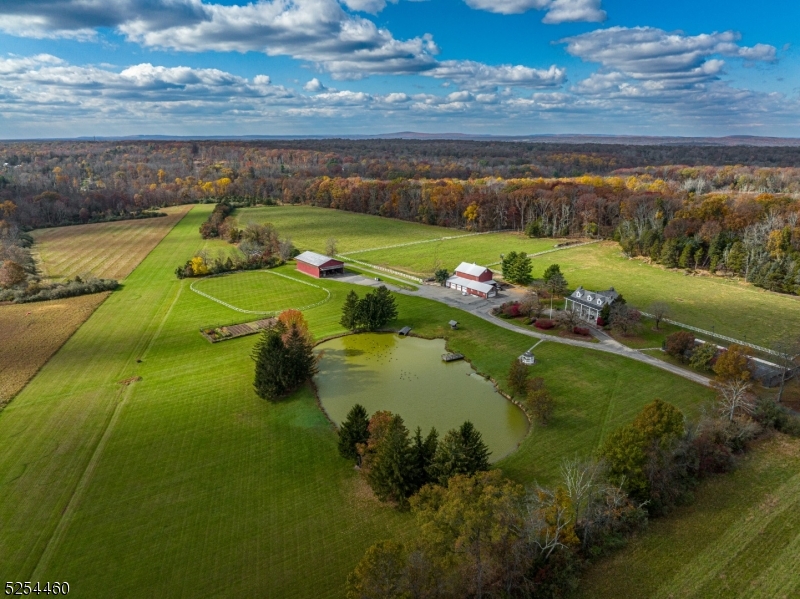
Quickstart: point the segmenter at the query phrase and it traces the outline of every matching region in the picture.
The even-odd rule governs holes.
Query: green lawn
[[[635,539],[623,550],[601,561],[590,569],[575,596],[584,599],[667,599],[671,597],[762,599],[800,597],[800,513],[800,440],[778,436],[747,456],[735,473],[713,478],[699,487],[694,505],[679,509],[669,517],[653,521],[646,533]]]
[[[282,276],[277,276],[271,271],[252,271],[199,280],[194,283],[194,288],[229,304],[245,310],[269,312],[290,308],[300,308],[324,301],[328,298],[328,293],[316,284],[310,285],[300,281]]]
[[[681,271],[673,271],[622,257],[618,244],[609,242],[571,249],[533,259],[534,275],[540,277],[548,265],[558,262],[572,289],[580,285],[593,290],[602,290],[612,286],[624,295],[629,303],[646,311],[653,301],[666,301],[671,307],[673,320],[725,335],[763,345],[775,339],[800,330],[800,297],[771,293],[744,283],[709,276],[687,276]]]
[[[338,253],[344,253],[383,246],[464,234],[463,231],[332,209],[304,206],[273,206],[239,209],[234,213],[242,228],[249,222],[261,223],[271,222],[282,236],[289,236],[299,249],[324,253],[328,238],[335,238],[338,242]]]
[[[420,276],[431,276],[437,265],[452,272],[462,261],[486,265],[499,262],[502,254],[512,251],[525,252],[530,254],[552,249],[559,240],[549,239],[532,239],[519,233],[493,233],[484,235],[479,235],[396,248],[363,252],[353,255],[356,259],[382,266],[392,268]]]
[[[196,231],[213,206],[199,206],[187,215],[0,415],[0,482],[0,572],[5,580],[68,580],[75,597],[161,597],[206,596],[341,597],[345,577],[373,541],[404,535],[413,520],[374,501],[350,465],[336,454],[336,436],[307,388],[277,405],[260,400],[253,394],[251,352],[256,336],[210,345],[196,332],[201,325],[242,321],[244,315],[189,291],[190,280],[176,280],[173,267],[206,245]],[[536,374],[544,377],[559,403],[549,427],[535,427],[517,452],[499,464],[516,480],[551,482],[563,456],[592,452],[604,434],[630,419],[643,405],[659,395],[691,411],[711,395],[708,390],[651,367],[619,357],[545,342],[537,348]],[[480,372],[502,380],[512,359],[536,342],[468,314],[420,298],[397,296],[400,314],[396,326],[411,325],[419,335],[448,337],[450,349],[464,353]],[[308,279],[329,289],[333,300],[305,313],[317,339],[341,332],[339,311],[349,284]],[[263,283],[258,273],[240,273],[243,294]],[[299,278],[304,277],[288,265],[274,271]],[[456,317],[460,330],[452,331],[446,323]],[[122,385],[135,376],[142,380]]]

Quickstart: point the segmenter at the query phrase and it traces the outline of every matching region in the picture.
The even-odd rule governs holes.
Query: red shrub
[[[596,321],[596,324],[601,327],[607,325],[602,317],[598,317]]]
[[[545,319],[538,319],[534,325],[535,327],[543,330],[547,330],[551,329],[555,327],[555,323],[553,320]]]
[[[577,326],[573,328],[573,333],[578,335],[585,336],[590,336],[590,330],[587,328],[581,327],[577,327]]]

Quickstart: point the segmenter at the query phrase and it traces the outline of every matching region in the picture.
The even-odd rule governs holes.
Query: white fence
[[[747,342],[713,332],[705,330],[665,318],[662,318],[661,321],[671,324],[705,335],[754,349],[760,352],[779,357],[782,355],[779,352]],[[654,315],[644,312],[640,312],[644,317],[655,318]]]
[[[591,241],[568,245],[562,247],[558,247],[531,254],[527,254],[528,257],[535,257],[551,253],[575,248],[580,247],[587,245],[598,243],[603,240],[593,240]],[[501,262],[495,262],[486,266],[496,266],[503,263]]]
[[[421,240],[399,244],[378,247],[352,251],[338,255],[342,257],[347,257],[356,254],[382,250],[406,247],[422,244],[458,239],[476,236],[503,232],[503,230],[497,230],[491,231],[464,234],[431,239]]]
[[[347,262],[355,263],[369,270],[376,270],[416,282],[421,284],[425,282],[423,279],[397,271],[383,267],[378,266],[365,262],[350,258],[345,255],[340,255],[340,257],[346,259]]]

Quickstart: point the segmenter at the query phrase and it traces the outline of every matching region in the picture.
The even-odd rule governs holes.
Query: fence
[[[493,231],[489,231],[473,233],[468,233],[460,235],[448,236],[438,238],[422,240],[372,248],[357,250],[338,255],[345,258],[347,257],[356,254],[382,250],[406,247],[422,244],[430,243],[463,238],[502,232],[506,230],[495,230]]]
[[[355,263],[364,267],[370,270],[376,270],[407,279],[421,284],[425,282],[423,279],[397,271],[383,267],[378,266],[365,262],[350,258],[345,255],[340,255],[340,257],[345,258],[347,262]]]
[[[763,353],[781,358],[781,353],[764,347],[713,332],[705,330],[665,318],[662,318],[661,321],[678,326],[685,329],[726,341],[751,348]],[[644,317],[655,318],[654,315],[644,312],[640,312]]]
[[[570,245],[566,245],[562,247],[558,247],[551,249],[531,254],[527,254],[528,257],[535,257],[551,253],[575,248],[597,243],[603,240],[591,240],[593,241],[584,242]],[[503,263],[501,262],[496,262],[488,265],[489,267],[498,265]]]

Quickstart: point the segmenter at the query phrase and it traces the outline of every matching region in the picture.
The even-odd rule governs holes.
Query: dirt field
[[[0,408],[9,402],[95,310],[109,294],[103,293],[52,301],[24,304],[0,306],[0,397]]]
[[[80,225],[39,230],[32,232],[35,242],[33,249],[43,275],[55,280],[90,274],[100,278],[125,279],[187,212],[192,206],[178,206],[161,209],[169,216],[157,218]]]

